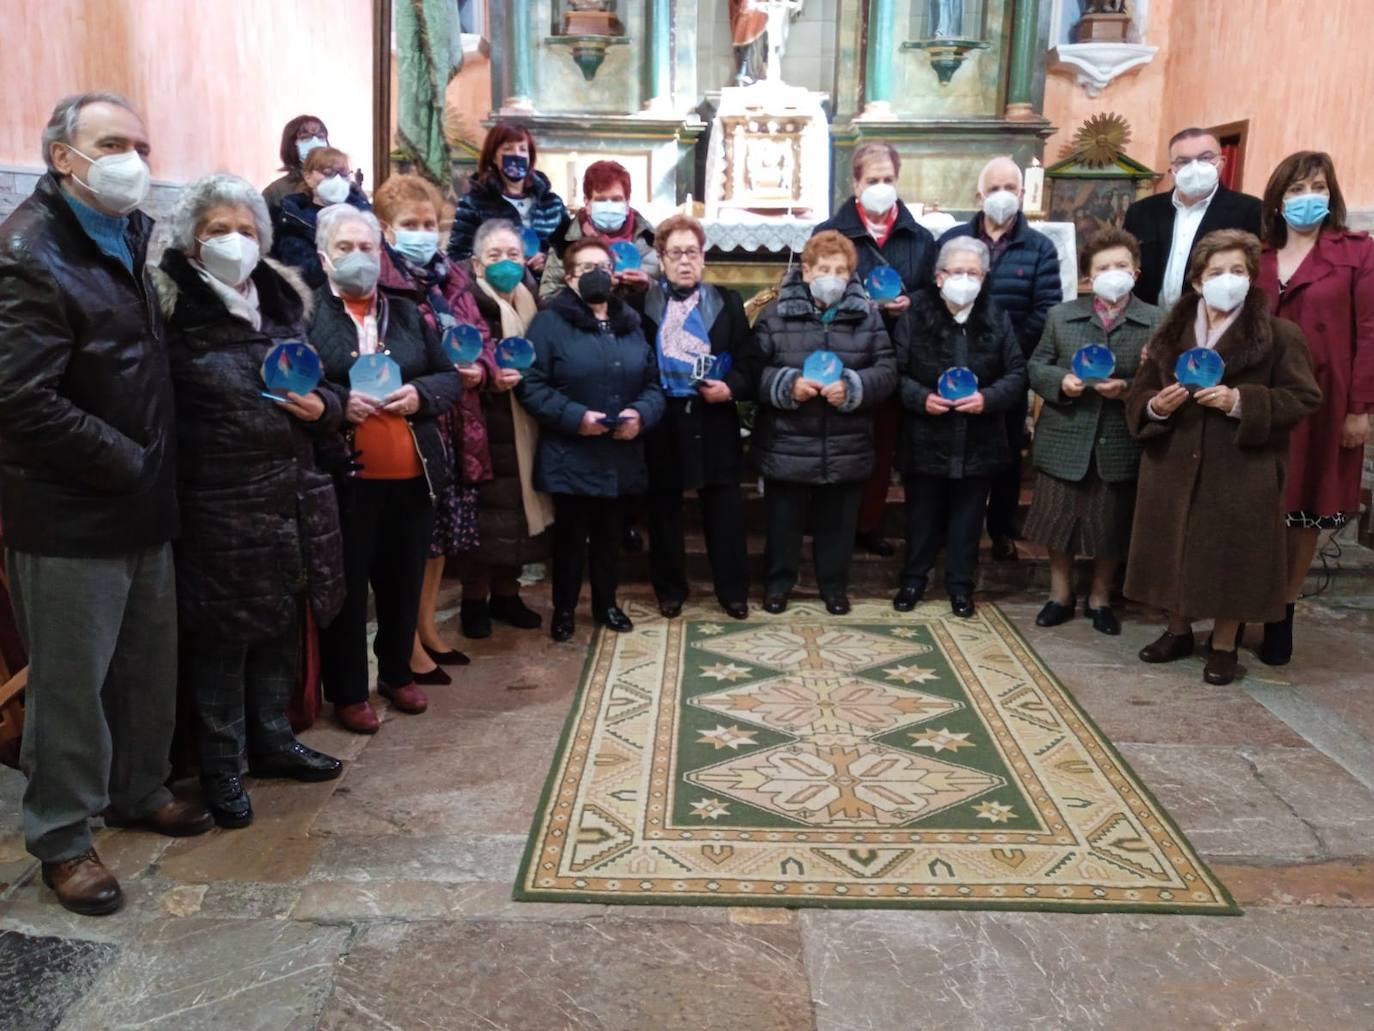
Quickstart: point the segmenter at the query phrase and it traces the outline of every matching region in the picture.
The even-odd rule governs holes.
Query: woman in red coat
[[[1364,446],[1370,434],[1370,413],[1374,408],[1374,242],[1367,233],[1349,232],[1345,225],[1345,206],[1329,154],[1303,150],[1284,159],[1274,171],[1265,190],[1262,215],[1266,246],[1262,254],[1258,284],[1269,296],[1271,313],[1299,324],[1307,340],[1323,399],[1321,406],[1292,431],[1285,504],[1288,514],[1288,602],[1285,621],[1266,625],[1260,661],[1280,666],[1291,659],[1294,608],[1322,532],[1340,529],[1358,510]]]

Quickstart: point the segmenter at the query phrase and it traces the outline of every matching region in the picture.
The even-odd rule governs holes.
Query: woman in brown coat
[[[1168,662],[1193,653],[1192,619],[1210,617],[1215,620],[1204,677],[1207,683],[1222,685],[1234,679],[1240,624],[1278,620],[1284,614],[1286,575],[1283,497],[1290,429],[1321,402],[1303,333],[1292,323],[1270,317],[1266,295],[1249,287],[1258,274],[1260,246],[1255,236],[1235,229],[1210,233],[1198,245],[1190,262],[1189,282],[1193,290],[1177,303],[1153,339],[1126,401],[1128,426],[1144,445],[1125,595],[1169,612],[1165,634],[1139,652],[1143,662]],[[1196,346],[1215,350],[1226,364],[1221,384],[1191,394],[1173,375],[1178,356]]]

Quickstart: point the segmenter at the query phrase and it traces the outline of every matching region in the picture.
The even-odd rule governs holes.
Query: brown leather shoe
[[[428,698],[414,682],[398,687],[394,687],[379,681],[378,686],[378,694],[389,700],[394,707],[408,714],[419,714],[425,712],[428,706]]]
[[[374,734],[378,732],[380,723],[375,711],[369,702],[364,701],[344,706],[335,706],[335,718],[346,729],[355,733],[364,734]]]
[[[1213,650],[1209,653],[1204,670],[1204,679],[1206,683],[1218,686],[1229,684],[1234,680],[1236,674],[1238,659],[1238,650],[1227,651]]]
[[[117,880],[103,864],[93,848],[68,860],[52,863],[42,862],[42,882],[55,892],[59,902],[63,907],[78,914],[92,916],[104,915],[114,912],[123,904],[123,894]]]
[[[199,804],[176,799],[172,799],[154,812],[140,818],[125,818],[107,811],[104,815],[106,826],[141,829],[173,837],[185,837],[196,836],[207,832],[214,827],[214,819],[210,812]]]
[[[1175,634],[1166,630],[1158,639],[1140,650],[1139,657],[1142,661],[1149,663],[1162,663],[1174,661],[1192,655],[1194,650],[1194,638],[1191,631],[1183,634]]]

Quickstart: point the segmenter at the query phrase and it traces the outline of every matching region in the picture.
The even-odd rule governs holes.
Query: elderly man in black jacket
[[[93,850],[88,818],[104,812],[107,825],[141,826],[175,837],[205,832],[213,823],[204,808],[174,800],[165,785],[174,718],[177,646],[174,567],[170,541],[177,531],[172,391],[156,299],[146,277],[145,258],[152,221],[137,209],[149,190],[148,141],[142,120],[125,98],[94,92],[64,99],[55,109],[41,137],[49,174],[0,227],[0,498],[11,590],[30,661],[21,763],[28,779],[23,801],[26,846],[42,863],[42,877],[66,908],[89,916],[113,912],[122,902],[121,888]]]
[[[977,199],[981,209],[968,223],[950,228],[940,239],[940,245],[959,237],[975,237],[988,248],[992,265],[984,288],[998,307],[1009,316],[1024,358],[1028,358],[1040,339],[1049,310],[1064,299],[1060,266],[1056,246],[1047,236],[1031,228],[1020,206],[1023,194],[1023,173],[1012,158],[1003,156],[991,159],[980,172]],[[1021,485],[1021,453],[1024,446],[1028,396],[1023,396],[1005,415],[1011,463],[993,479],[987,509],[987,531],[993,542],[993,557],[1003,560],[1015,560],[1016,519]]]

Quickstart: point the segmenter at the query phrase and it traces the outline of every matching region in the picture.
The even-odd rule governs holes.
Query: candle
[[[1033,158],[1031,166],[1026,169],[1024,175],[1024,209],[1028,214],[1033,213],[1038,214],[1043,213],[1044,187],[1044,170],[1039,161]]]

